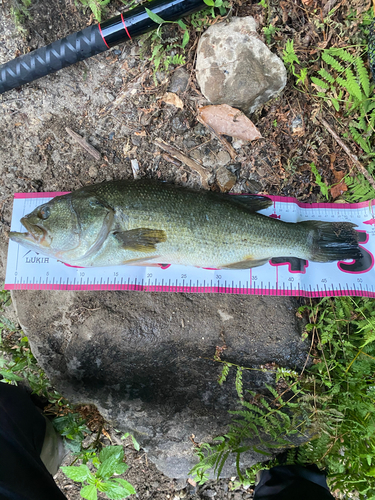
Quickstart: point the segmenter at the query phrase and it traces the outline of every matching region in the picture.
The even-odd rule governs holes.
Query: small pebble
[[[173,74],[171,80],[170,86],[169,87],[169,91],[174,93],[179,92],[183,92],[186,90],[189,80],[190,76],[188,72],[183,68],[178,68]]]
[[[203,496],[210,498],[212,498],[218,494],[213,490],[212,489],[208,489],[203,492]]]
[[[234,499],[232,500],[242,500],[243,498],[243,496],[241,492],[238,492],[234,493],[234,494],[232,498]]]
[[[220,151],[217,155],[216,161],[218,166],[223,166],[227,165],[230,161],[231,159],[229,153],[225,151]]]
[[[291,125],[291,130],[293,134],[299,136],[304,135],[304,125],[302,117],[299,115],[292,120]]]
[[[183,134],[187,131],[187,127],[183,120],[184,119],[179,116],[174,116],[171,122],[171,128],[175,133],[179,134]]]
[[[98,170],[96,166],[92,165],[89,168],[89,169],[88,173],[91,178],[96,178],[98,174]]]
[[[236,177],[234,174],[224,167],[221,167],[217,170],[216,175],[216,180],[221,192],[228,192],[235,185],[236,181]]]

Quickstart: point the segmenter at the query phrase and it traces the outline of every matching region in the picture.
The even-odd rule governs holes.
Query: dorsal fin
[[[227,199],[237,204],[239,204],[247,208],[251,212],[257,212],[265,209],[271,206],[273,202],[270,198],[263,196],[251,194],[243,194],[238,195],[228,195]]]

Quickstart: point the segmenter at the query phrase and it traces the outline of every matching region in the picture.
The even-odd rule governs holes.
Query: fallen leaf
[[[348,190],[348,188],[344,181],[341,181],[341,182],[333,186],[330,190],[331,196],[335,199],[339,197],[341,195],[346,191]]]
[[[339,182],[346,176],[346,173],[344,171],[340,170],[333,170],[333,173],[336,181]]]
[[[187,482],[194,487],[196,487],[197,483],[193,480],[194,479],[188,478]]]
[[[202,122],[205,125],[212,128],[218,135],[224,134],[233,137],[247,141],[252,141],[263,137],[249,118],[246,117],[243,112],[226,104],[221,105],[216,105],[206,106],[198,108],[198,120]]]
[[[164,96],[160,99],[167,104],[169,104],[173,105],[178,108],[183,109],[184,105],[182,101],[179,96],[173,93],[169,92],[168,92],[164,94]]]

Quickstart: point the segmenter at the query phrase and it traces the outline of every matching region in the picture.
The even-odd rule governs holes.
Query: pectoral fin
[[[255,267],[257,267],[263,265],[269,261],[269,257],[265,259],[253,260],[250,259],[230,264],[223,266],[222,269],[239,269],[237,270],[244,269],[249,269]]]
[[[129,231],[117,232],[113,233],[115,238],[120,242],[124,249],[133,250],[133,251],[150,252],[156,250],[156,244],[167,241],[167,236],[165,231],[161,230],[144,228],[137,228]]]

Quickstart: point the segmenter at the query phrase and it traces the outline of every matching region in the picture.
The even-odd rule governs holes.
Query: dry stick
[[[66,132],[84,149],[92,156],[97,160],[101,160],[101,154],[92,146],[81,136],[72,130],[68,127],[65,128]]]
[[[205,189],[209,189],[208,182],[207,180],[210,174],[205,168],[192,159],[188,157],[176,148],[166,143],[166,142],[159,138],[155,140],[155,144],[173,157],[179,160],[185,164],[198,173],[201,179],[202,185]]]
[[[359,161],[356,156],[352,153],[348,147],[340,138],[330,126],[323,118],[319,117],[317,118],[324,126],[336,141],[348,155],[359,171],[361,172],[375,190],[375,181],[374,179],[365,168]]]

